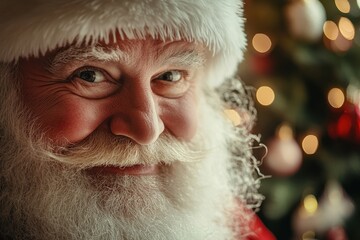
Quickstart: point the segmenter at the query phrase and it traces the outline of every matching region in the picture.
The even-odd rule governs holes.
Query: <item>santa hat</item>
[[[208,66],[211,72],[210,85],[216,86],[223,82],[225,78],[233,76],[239,62],[242,58],[245,44],[245,36],[243,31],[242,4],[241,0],[108,0],[0,0],[0,62],[16,62],[20,57],[37,56],[55,48],[76,42],[84,42],[95,43],[99,40],[109,41],[109,36],[117,31],[122,36],[131,39],[142,39],[149,35],[159,39],[181,39],[200,42],[206,45],[213,54]]]

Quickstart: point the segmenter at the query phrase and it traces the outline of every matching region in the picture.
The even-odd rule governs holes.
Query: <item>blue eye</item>
[[[168,81],[171,82],[175,82],[180,81],[183,77],[183,73],[181,71],[175,70],[171,70],[173,71],[168,71],[164,73],[157,77],[158,80]]]
[[[95,69],[84,69],[77,71],[74,75],[74,77],[78,78],[85,81],[93,83],[105,81],[106,79],[105,75],[100,71]]]

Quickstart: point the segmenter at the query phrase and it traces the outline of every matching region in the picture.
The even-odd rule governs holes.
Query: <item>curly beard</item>
[[[80,143],[68,148],[60,148],[47,140],[19,99],[20,92],[16,82],[8,67],[0,65],[0,71],[2,78],[1,100],[0,177],[0,237],[15,239],[148,239],[152,240],[171,239],[234,239],[246,233],[250,215],[246,210],[248,204],[257,206],[262,198],[257,192],[259,182],[257,178],[257,168],[251,153],[252,138],[247,131],[234,131],[232,126],[221,114],[221,103],[213,99],[216,93],[209,90],[202,100],[200,118],[202,123],[195,138],[190,142],[181,142],[165,132],[156,143],[148,147],[143,147],[103,132],[96,132]],[[136,176],[89,175],[86,170],[92,167],[102,165],[128,165],[140,163],[161,165],[161,171],[158,175]],[[234,157],[231,146],[235,145],[242,150],[241,156]]]

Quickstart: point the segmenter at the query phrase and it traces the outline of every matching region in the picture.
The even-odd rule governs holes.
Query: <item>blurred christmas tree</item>
[[[331,240],[360,239],[360,211],[356,206],[360,201],[360,11],[360,1],[350,0],[245,0],[246,29],[248,36],[248,50],[245,60],[238,71],[242,80],[255,87],[258,113],[258,122],[253,132],[262,134],[262,141],[268,146],[268,154],[263,160],[262,171],[273,177],[263,181],[261,191],[267,197],[259,214],[265,223],[280,240],[301,239],[322,239]],[[255,152],[261,157],[265,153],[259,149]]]

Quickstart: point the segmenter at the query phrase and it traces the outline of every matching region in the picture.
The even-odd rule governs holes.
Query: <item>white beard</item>
[[[232,169],[240,163],[234,163],[226,144],[232,134],[228,122],[219,116],[218,108],[202,102],[201,127],[193,142],[188,144],[179,142],[167,135],[162,137],[157,146],[152,146],[148,150],[133,146],[134,151],[118,155],[122,148],[107,143],[114,141],[102,141],[106,136],[99,133],[101,137],[96,134],[80,148],[63,151],[56,150],[44,140],[32,124],[25,120],[30,118],[17,99],[18,93],[14,88],[1,91],[2,103],[1,114],[0,167],[0,236],[16,239],[144,239],[154,240],[171,239],[177,240],[188,239],[196,240],[205,239],[233,239],[245,233],[248,216],[241,210],[244,206],[238,203],[245,201],[248,196],[256,198],[256,193],[249,193],[258,183],[253,177],[254,167],[249,163],[242,162],[240,168]],[[165,159],[169,161],[164,165],[162,174],[151,176],[104,176],[92,177],[84,173],[84,169],[101,164],[122,164],[124,160],[130,163],[156,163]],[[5,86],[10,85],[11,77],[4,71],[2,81],[8,81]],[[135,154],[139,157],[129,160],[128,156]]]

